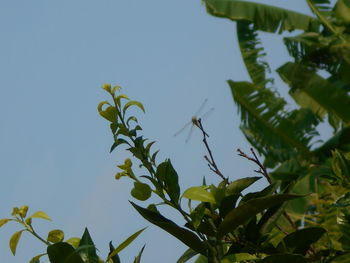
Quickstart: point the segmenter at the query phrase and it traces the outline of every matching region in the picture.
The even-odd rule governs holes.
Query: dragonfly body
[[[214,108],[209,109],[209,110],[200,117],[198,118],[198,116],[202,110],[203,110],[206,103],[207,103],[207,99],[206,98],[197,112],[193,117],[192,115],[191,121],[190,121],[183,126],[179,131],[174,134],[174,137],[178,136],[181,133],[188,127],[191,125],[191,128],[185,142],[187,143],[191,137],[193,131],[193,127],[195,126],[199,127],[199,123],[198,120],[208,116],[214,109]]]

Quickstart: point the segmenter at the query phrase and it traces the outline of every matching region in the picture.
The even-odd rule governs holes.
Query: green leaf
[[[207,257],[206,257],[203,255],[199,255],[195,261],[194,263],[208,263]]]
[[[350,24],[350,9],[349,0],[338,0],[335,6],[335,10],[334,10],[337,17],[341,19],[344,24]]]
[[[144,106],[142,105],[143,104],[137,101],[130,101],[128,102],[124,105],[123,112],[124,115],[126,111],[130,106],[136,106],[142,110],[144,113],[145,111]]]
[[[62,230],[56,229],[58,230],[53,230],[48,233],[47,241],[54,243],[62,242],[64,238],[64,232]]]
[[[92,263],[96,262],[97,263],[99,261],[99,257],[97,255],[95,246],[87,228],[85,228],[83,235],[80,240],[78,249],[81,248],[81,250],[80,254],[82,254],[85,256],[83,257],[89,258],[90,261],[88,261]]]
[[[225,263],[240,262],[244,262],[252,260],[254,260],[259,259],[254,255],[252,255],[248,253],[237,253],[235,254],[231,254],[227,256],[226,256],[219,262],[221,263]]]
[[[309,97],[317,104],[321,111],[326,111],[334,114],[346,123],[350,122],[350,117],[348,111],[350,107],[350,98],[345,90],[331,83],[314,72],[302,64],[288,62],[278,69],[277,71],[283,80],[292,88],[290,93],[292,93],[296,90],[303,93],[301,97]],[[301,106],[307,106],[305,103]]]
[[[84,263],[84,262],[78,253],[75,253],[75,251],[73,247],[69,244],[64,242],[59,242],[54,244],[47,247],[47,252],[49,259],[51,263]],[[89,261],[87,262],[91,262],[93,261]]]
[[[81,239],[77,237],[74,237],[70,238],[65,242],[71,245],[75,248],[78,248],[79,246],[80,240]]]
[[[253,23],[245,21],[237,21],[237,35],[240,49],[242,56],[244,62],[249,75],[253,83],[257,85],[264,86],[268,80],[266,78],[266,71],[270,72],[270,68],[268,64],[262,58],[267,55],[265,54],[256,30],[254,27]]]
[[[116,123],[118,119],[118,114],[116,108],[113,106],[108,106],[106,109],[102,110],[102,106],[98,105],[99,114],[107,120],[113,123]],[[102,102],[99,104],[103,103],[102,105],[106,104],[110,104],[108,103]]]
[[[19,215],[24,218],[26,217],[27,213],[29,207],[27,206],[21,206],[19,209]]]
[[[38,211],[36,212],[29,217],[32,218],[39,218],[44,219],[49,221],[53,221],[51,219],[45,212],[41,211]]]
[[[242,178],[234,181],[227,186],[226,195],[230,195],[239,194],[244,190],[261,178],[262,177],[245,177],[247,178]]]
[[[144,245],[141,250],[137,256],[137,258],[136,256],[133,263],[141,263],[141,257],[145,247],[145,245]]]
[[[117,147],[122,144],[126,144],[130,146],[130,145],[125,139],[119,138],[117,139],[116,139],[114,143],[111,147],[110,152],[111,152]]]
[[[195,200],[203,202],[207,202],[215,204],[215,199],[212,193],[211,193],[207,191],[208,187],[209,186],[198,186],[194,187],[191,187],[186,190],[183,194],[182,196],[188,199]]]
[[[265,257],[263,260],[258,261],[258,263],[282,263],[280,262],[287,263],[307,263],[308,261],[304,257],[300,255],[290,254],[275,254],[277,255],[273,255]]]
[[[114,263],[121,263],[120,258],[118,254],[116,254],[113,256],[108,260],[105,261],[107,262],[112,261]],[[112,241],[110,241],[109,246],[110,251],[108,255],[109,257],[115,249],[112,243]]]
[[[194,250],[190,248],[188,249],[187,249],[177,261],[176,263],[184,263],[186,262],[193,257],[199,253],[195,251]]]
[[[180,193],[180,187],[178,181],[178,177],[177,173],[173,167],[170,160],[167,160],[157,166],[156,177],[161,181],[164,183],[166,191],[173,202],[177,203],[179,199]]]
[[[7,218],[3,219],[0,219],[0,227],[1,227],[10,221],[12,221],[12,219],[8,219]]]
[[[9,242],[9,246],[11,251],[13,255],[15,255],[17,246],[20,239],[23,231],[24,231],[26,230],[21,230],[19,231],[14,233],[11,237]]]
[[[152,191],[149,185],[148,185],[144,183],[138,182],[134,182],[134,187],[131,191],[131,195],[135,198],[141,201],[144,201],[150,198]]]
[[[47,253],[42,253],[44,254],[40,254],[32,258],[29,263],[40,263],[40,258],[43,256],[47,255]]]
[[[116,247],[112,253],[110,253],[106,261],[107,261],[111,258],[116,255],[120,252],[136,239],[146,228],[144,228],[136,232],[130,236],[118,246]]]
[[[307,228],[301,229],[291,233],[284,237],[282,241],[278,244],[277,249],[281,252],[285,252],[289,253],[305,255],[306,253],[309,249],[312,244],[319,240],[326,231],[324,228],[318,227],[311,227]]]
[[[319,23],[315,18],[285,9],[268,5],[257,3],[244,1],[222,0],[205,0],[207,11],[214,16],[227,18],[236,21],[249,21],[253,23],[255,28],[266,32],[277,32],[290,31],[298,29],[308,31],[315,31],[319,28]]]
[[[161,228],[169,233],[181,241],[189,247],[201,254],[206,254],[206,247],[197,236],[197,235],[190,231],[186,229],[180,227],[172,221],[159,214],[146,209],[139,206],[132,202],[130,202],[137,211],[147,220],[153,224]]]
[[[346,183],[350,183],[350,160],[347,159],[340,151],[336,150],[335,149],[332,153],[332,169],[335,174],[341,181],[345,181]]]
[[[286,102],[274,92],[268,89],[246,82],[239,82],[229,81],[234,101],[237,105],[241,115],[242,124],[241,129],[249,142],[262,154],[274,160],[275,164],[285,161],[298,154],[302,154],[305,156],[310,156],[309,145],[312,139],[317,133],[314,126],[318,124],[316,116],[309,110],[305,109],[295,110],[287,113],[284,109]]]
[[[236,229],[237,227],[253,217],[257,214],[264,211],[266,209],[277,205],[289,200],[301,197],[300,195],[280,194],[275,195],[253,199],[246,202],[236,208],[232,209],[225,217],[219,227],[218,232],[219,238],[230,232]]]

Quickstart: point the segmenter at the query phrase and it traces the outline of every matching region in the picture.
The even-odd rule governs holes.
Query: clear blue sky
[[[237,148],[248,151],[249,147],[239,130],[239,119],[226,80],[248,80],[236,43],[234,23],[209,16],[200,1],[177,0],[126,1],[114,0],[62,0],[58,1],[36,0],[26,1],[0,0],[0,73],[1,94],[0,99],[0,171],[1,175],[0,194],[0,218],[8,217],[13,206],[30,205],[31,212],[43,210],[53,218],[53,222],[37,221],[37,231],[44,236],[51,229],[63,229],[67,237],[80,236],[86,225],[104,259],[110,239],[116,244],[144,226],[150,226],[134,244],[121,253],[122,262],[130,262],[145,242],[144,262],[175,262],[185,248],[181,243],[142,219],[128,204],[132,184],[127,180],[114,181],[115,166],[131,155],[121,150],[108,154],[112,139],[107,122],[97,115],[96,105],[109,97],[99,87],[104,83],[119,84],[131,98],[142,101],[146,109],[146,115],[138,114],[146,137],[157,140],[156,149],[160,149],[159,160],[170,157],[179,174],[182,190],[190,186],[199,185],[204,175],[208,182],[217,182],[216,177],[209,172],[203,159],[204,151],[199,132],[194,133],[189,143],[185,144],[186,132],[174,138],[173,134],[188,121],[204,100],[208,97],[208,109],[215,106],[215,111],[203,122],[210,136],[210,143],[219,165],[223,172],[232,179],[254,175],[252,166],[235,154]],[[12,233],[20,229],[16,225],[10,223],[0,229],[0,246],[1,262],[27,263],[32,256],[44,252],[46,248],[25,232],[17,248],[17,255],[13,258],[8,247],[8,240]],[[263,35],[264,42],[268,47],[273,70],[287,58],[286,51],[278,47],[280,38]],[[304,0],[284,1],[270,0],[265,2],[303,11],[307,10]],[[179,219],[167,210],[163,214]],[[284,86],[281,93],[288,91]]]

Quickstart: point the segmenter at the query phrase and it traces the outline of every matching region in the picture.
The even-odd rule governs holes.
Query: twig
[[[206,138],[210,136],[205,132],[200,117],[198,120],[197,118],[196,126],[202,131],[203,137],[203,142],[208,152],[209,156],[205,155],[204,158],[208,163],[208,165],[209,169],[215,173],[225,181],[229,181],[228,180],[221,172],[218,168],[215,161],[210,148],[209,146]]]
[[[255,158],[253,158],[249,156],[239,149],[237,149],[238,155],[243,157],[255,163],[259,166],[259,170],[253,170],[256,172],[261,174],[266,178],[270,185],[271,183],[272,185],[272,181],[264,165],[261,163],[253,149],[254,148],[250,148],[250,150],[252,153],[254,157]],[[287,212],[283,212],[283,215],[289,223],[294,230],[296,230],[299,228],[291,218]],[[275,193],[277,194],[276,190]]]
[[[265,167],[259,160],[253,149],[254,148],[250,148],[250,150],[252,153],[254,157],[255,158],[253,158],[249,156],[239,149],[237,149],[238,155],[243,157],[249,160],[254,162],[255,163],[259,166],[259,170],[253,170],[256,172],[261,174],[266,178],[270,185],[272,182],[269,176]]]

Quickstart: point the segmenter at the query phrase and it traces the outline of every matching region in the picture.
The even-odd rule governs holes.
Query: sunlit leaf
[[[10,221],[12,221],[12,219],[8,219],[7,218],[3,219],[0,219],[0,227],[4,225]]]
[[[248,177],[244,178],[238,179],[234,181],[227,186],[226,194],[229,195],[235,194],[239,194],[245,189],[261,178],[262,177]]]
[[[73,238],[70,238],[65,242],[71,245],[75,248],[76,248],[78,247],[80,242],[80,238],[76,237],[71,237]]]
[[[195,187],[191,187],[186,190],[183,194],[183,198],[184,197],[188,199],[200,201],[205,202],[215,203],[216,202],[214,197],[213,194],[207,191],[208,187],[206,186],[199,186]]]
[[[145,228],[142,229],[136,232],[130,236],[118,246],[116,247],[112,253],[111,252],[107,259],[108,260],[120,252],[136,239],[145,229]]]
[[[43,256],[47,255],[47,253],[42,253],[44,254],[40,254],[32,258],[29,263],[40,263],[40,258]]]
[[[124,106],[123,111],[124,115],[126,111],[130,106],[136,106],[142,110],[144,113],[145,111],[144,106],[142,105],[143,104],[137,101],[131,101],[127,102]]]
[[[57,230],[53,230],[48,233],[47,241],[54,243],[57,243],[63,241],[64,237],[64,232],[62,230],[56,229]]]
[[[52,221],[51,218],[44,212],[42,211],[38,211],[36,212],[29,217],[34,218],[39,218],[47,220]]]
[[[9,242],[9,246],[12,253],[14,256],[16,253],[16,249],[19,241],[21,237],[23,231],[24,231],[26,230],[21,230],[19,231],[14,233],[11,237]]]
[[[28,206],[21,206],[19,209],[19,215],[23,218],[25,218],[27,214],[28,208]]]

